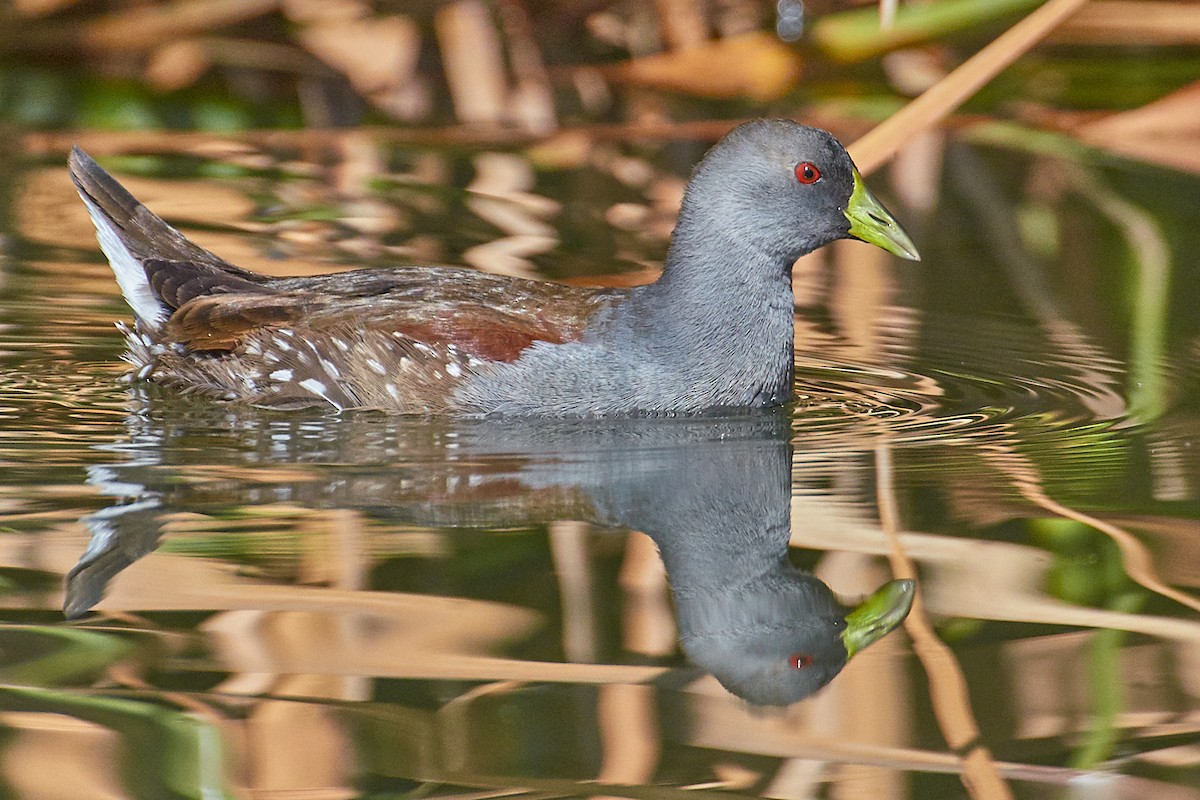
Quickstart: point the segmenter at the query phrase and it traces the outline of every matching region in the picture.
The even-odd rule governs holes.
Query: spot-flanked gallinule
[[[867,189],[844,148],[827,132],[782,120],[756,120],[735,128],[707,153],[689,181],[662,275],[655,283],[626,290],[583,288],[490,275],[466,269],[413,267],[363,270],[313,277],[272,278],[238,268],[194,244],[153,214],[79,148],[70,155],[70,171],[137,324],[128,334],[130,359],[138,377],[224,399],[283,409],[317,405],[422,414],[601,415],[694,413],[710,409],[783,405],[791,397],[793,366],[793,302],[789,275],[795,259],[838,238],[859,238],[908,259],[919,258],[911,240]]]

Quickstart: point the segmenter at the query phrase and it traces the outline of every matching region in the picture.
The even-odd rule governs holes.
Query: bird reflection
[[[64,611],[68,617],[80,617],[99,601],[108,582],[158,544],[165,512],[283,500],[310,508],[348,508],[420,525],[497,528],[567,519],[643,531],[657,543],[672,591],[681,647],[692,661],[715,676],[729,691],[755,704],[785,705],[810,695],[834,678],[850,657],[897,626],[908,612],[915,592],[911,581],[892,581],[854,608],[845,606],[823,582],[789,563],[791,476],[790,419],[783,413],[711,418],[602,421],[497,420],[434,422],[375,417],[282,417],[246,409],[201,411],[183,402],[179,414],[130,415],[126,463],[93,468],[89,481],[121,501],[85,519],[93,540],[67,578]],[[221,445],[199,451],[210,461],[231,454],[240,466],[319,465],[324,468],[297,476],[294,469],[267,488],[218,482],[186,483],[170,465],[195,463],[198,445],[209,435]]]

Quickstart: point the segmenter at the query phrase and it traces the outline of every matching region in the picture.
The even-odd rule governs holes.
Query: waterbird
[[[136,322],[125,330],[134,377],[213,397],[279,409],[325,406],[414,414],[468,416],[556,416],[670,415],[785,405],[792,396],[794,304],[790,277],[796,259],[836,239],[858,238],[905,259],[920,259],[911,238],[868,189],[844,147],[828,132],[787,120],[759,118],[734,128],[706,153],[689,180],[660,278],[653,283],[626,289],[576,287],[446,267],[371,268],[311,277],[270,277],[237,267],[190,241],[148,209],[77,146],[69,156],[69,170]]]

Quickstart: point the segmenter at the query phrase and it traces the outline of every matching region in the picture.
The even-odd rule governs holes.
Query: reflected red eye
[[[812,656],[804,653],[794,653],[789,658],[789,665],[794,669],[800,669],[810,666],[813,662]]]
[[[817,182],[821,177],[821,172],[812,162],[802,162],[795,167],[795,174],[798,181],[803,184],[808,185]]]

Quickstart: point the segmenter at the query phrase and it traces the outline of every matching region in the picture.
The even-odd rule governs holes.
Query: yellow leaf
[[[797,82],[801,69],[800,55],[770,33],[758,31],[711,41],[694,46],[634,59],[609,68],[605,71],[613,81],[715,98],[748,97],[760,101],[777,99],[787,93]]]

